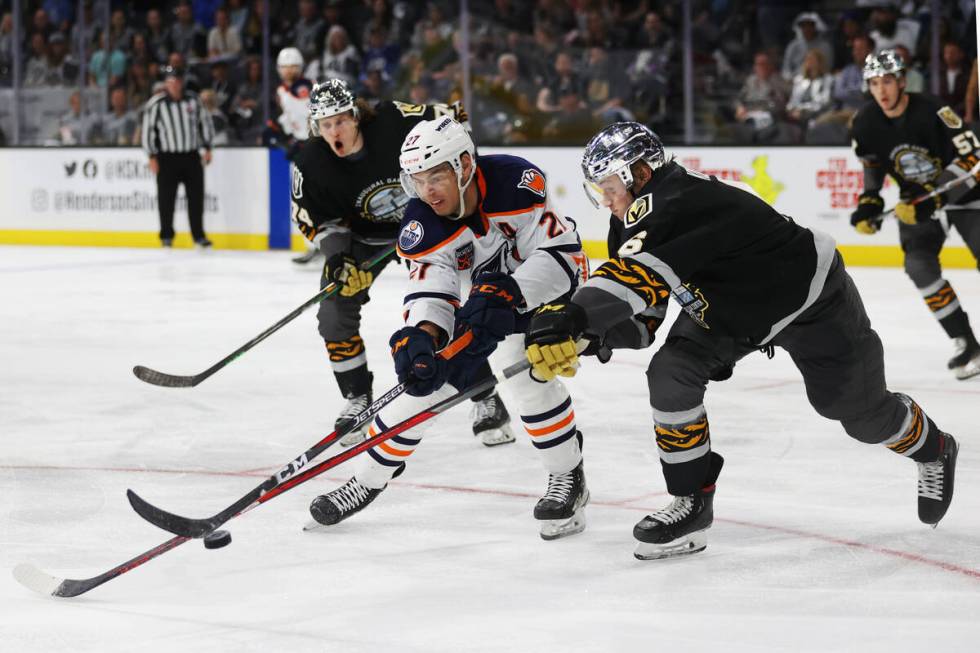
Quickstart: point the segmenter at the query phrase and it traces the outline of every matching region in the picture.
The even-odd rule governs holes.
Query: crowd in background
[[[975,8],[973,0],[942,1],[942,16],[930,16],[928,1],[835,0],[694,0],[692,29],[696,131],[699,142],[846,144],[848,119],[864,99],[860,67],[867,52],[897,47],[909,63],[908,88],[929,90],[929,51],[932,21],[938,20],[941,39],[940,95],[970,121],[977,119]],[[14,48],[21,49],[21,88],[87,88],[100,90],[104,101],[91,103],[81,91],[71,95],[65,112],[44,142],[62,144],[138,144],[139,110],[158,87],[163,65],[184,70],[186,86],[199,92],[215,123],[217,144],[258,144],[263,132],[262,0],[187,0],[131,3],[106,0],[23,0],[22,43],[14,43],[9,0],[0,22],[0,85],[13,84]],[[664,0],[468,0],[472,16],[468,60],[472,82],[471,115],[479,143],[581,143],[601,125],[627,118],[650,124],[669,143],[682,139],[681,2]],[[283,47],[296,46],[305,58],[305,76],[316,82],[334,76],[347,80],[367,100],[396,99],[414,103],[462,99],[463,55],[457,1],[353,0],[270,0],[271,58]],[[270,61],[271,93],[279,82]]]

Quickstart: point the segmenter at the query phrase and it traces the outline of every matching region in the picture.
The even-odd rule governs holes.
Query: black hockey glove
[[[945,199],[943,193],[914,204],[914,200],[929,194],[936,188],[932,184],[910,184],[903,188],[900,196],[901,200],[894,209],[896,216],[901,222],[911,225],[928,221],[936,211],[945,205]]]
[[[882,214],[884,206],[884,202],[880,195],[875,191],[865,191],[860,195],[857,208],[850,216],[850,223],[858,232],[869,235],[877,232],[880,228],[883,220]]]
[[[399,383],[410,383],[406,393],[415,396],[427,396],[442,386],[447,381],[447,361],[436,355],[436,344],[431,334],[418,327],[406,326],[394,333],[389,341]]]
[[[516,318],[515,309],[525,303],[519,286],[513,277],[505,273],[494,272],[480,274],[473,284],[469,297],[455,317],[460,328],[472,330],[473,341],[466,350],[471,353],[488,356],[493,352],[499,342],[516,331]]]
[[[324,270],[325,277],[331,282],[335,282],[341,286],[339,294],[345,297],[351,297],[363,291],[367,290],[373,281],[373,273],[367,270],[359,270],[355,260],[349,253],[339,252],[327,259]]]
[[[526,355],[532,366],[532,376],[541,381],[550,381],[558,375],[569,377],[574,376],[578,367],[578,354],[575,341],[582,336],[587,325],[587,319],[584,309],[575,303],[555,303],[545,305],[536,310],[525,334]]]

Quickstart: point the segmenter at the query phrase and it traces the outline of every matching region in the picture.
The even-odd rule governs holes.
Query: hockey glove
[[[412,326],[406,326],[393,334],[389,341],[399,383],[409,383],[408,394],[415,396],[427,396],[442,386],[447,381],[447,361],[436,355],[436,344],[432,335],[422,329]]]
[[[560,375],[570,377],[576,373],[579,363],[575,341],[581,337],[586,327],[587,321],[584,309],[575,303],[556,303],[542,306],[533,315],[525,335],[526,356],[532,367],[532,377],[542,381],[549,381]]]
[[[943,207],[945,203],[945,199],[942,194],[937,195],[913,204],[914,200],[929,194],[936,188],[930,184],[911,184],[902,190],[901,200],[894,209],[896,216],[901,222],[911,225],[924,222],[930,219],[935,211]]]
[[[851,215],[850,220],[851,225],[859,232],[863,234],[870,235],[876,233],[880,229],[882,221],[882,213],[884,205],[884,201],[878,193],[873,191],[866,191],[860,195],[857,208]]]
[[[345,297],[351,297],[363,291],[367,290],[373,281],[373,273],[367,270],[361,270],[357,267],[355,259],[349,254],[340,252],[327,259],[324,271],[325,277],[331,282],[337,283],[341,286],[339,294]]]
[[[473,334],[473,341],[467,349],[469,353],[488,356],[493,352],[499,342],[516,331],[516,318],[515,309],[525,303],[519,286],[513,277],[504,273],[495,272],[480,274],[474,282],[469,297],[456,316],[458,327],[470,329]]]

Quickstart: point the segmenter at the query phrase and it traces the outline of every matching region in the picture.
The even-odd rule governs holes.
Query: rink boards
[[[0,151],[0,185],[6,205],[0,217],[0,244],[158,247],[155,179],[149,172],[143,152],[135,148],[7,148]],[[832,234],[850,265],[902,265],[896,221],[888,220],[881,233],[869,238],[855,232],[848,221],[863,185],[862,168],[850,148],[754,148],[686,147],[669,150],[685,166],[724,179],[745,183],[770,204],[799,223]],[[218,148],[206,173],[205,226],[217,248],[236,249],[302,248],[303,238],[289,226],[288,164],[280,151],[261,148]],[[590,257],[606,257],[605,241],[608,216],[590,205],[581,187],[583,179],[579,165],[581,148],[569,147],[487,148],[483,153],[508,153],[527,158],[546,171],[553,201],[561,212],[575,219]],[[976,263],[954,230],[943,254],[943,264],[952,267],[974,267]],[[189,246],[183,190],[179,193],[175,222],[178,246]],[[883,194],[888,207],[897,202],[897,187],[889,181]]]

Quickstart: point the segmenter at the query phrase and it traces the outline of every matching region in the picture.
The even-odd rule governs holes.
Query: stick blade
[[[25,563],[21,563],[14,568],[12,573],[15,580],[28,589],[40,594],[54,596],[65,596],[58,592],[65,583],[65,579],[58,578],[44,572],[32,564]]]
[[[146,383],[162,387],[195,387],[201,380],[198,375],[189,376],[173,375],[161,372],[137,364],[133,369],[133,373],[137,378]]]
[[[127,490],[127,497],[135,512],[147,521],[160,528],[176,535],[188,538],[200,538],[210,533],[213,529],[209,520],[192,519],[176,515],[156,507],[144,500],[131,490]]]

